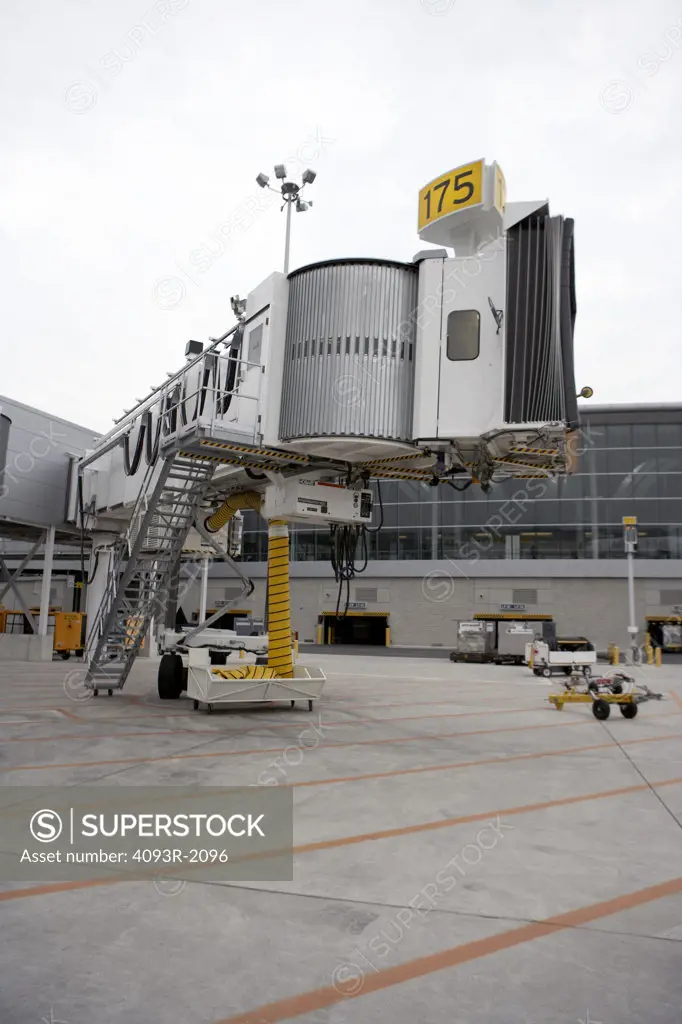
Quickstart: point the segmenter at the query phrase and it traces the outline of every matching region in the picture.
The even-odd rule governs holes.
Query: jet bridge
[[[89,685],[113,690],[123,686],[151,616],[164,615],[170,583],[192,529],[211,546],[217,531],[230,529],[240,508],[260,510],[272,524],[303,519],[331,525],[337,581],[348,581],[362,534],[372,520],[371,479],[404,479],[488,490],[497,479],[565,473],[571,468],[570,436],[579,427],[572,355],[575,314],[573,221],[550,213],[548,201],[508,203],[502,169],[481,159],[436,178],[419,192],[418,232],[422,240],[455,249],[425,249],[408,262],[347,257],[302,267],[287,276],[274,272],[244,298],[231,300],[237,323],[219,337],[188,343],[185,364],[122,416],[81,463],[75,515],[95,538],[104,534],[107,566],[99,592],[90,594]],[[274,652],[271,639],[268,657],[290,671],[290,655]]]

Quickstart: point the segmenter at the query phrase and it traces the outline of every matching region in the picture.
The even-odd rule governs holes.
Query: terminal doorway
[[[355,645],[366,646],[388,646],[390,642],[388,622],[388,613],[375,613],[349,612],[345,615],[326,612],[320,617],[322,621],[320,626],[321,638],[318,642],[325,644]]]

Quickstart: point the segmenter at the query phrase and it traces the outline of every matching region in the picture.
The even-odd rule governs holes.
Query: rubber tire
[[[161,700],[175,700],[179,698],[183,688],[183,664],[181,656],[177,654],[164,654],[159,665],[157,680],[158,695]]]
[[[600,721],[604,721],[608,719],[610,715],[610,706],[608,702],[601,699],[598,699],[593,702],[592,709],[594,717]]]
[[[195,711],[199,709],[199,701],[195,699],[193,702],[193,708]]]
[[[98,697],[99,694],[99,690],[97,689],[93,689],[93,697]]]
[[[313,711],[313,702],[314,701],[310,700],[308,702],[308,711],[311,712]]]
[[[60,656],[64,661],[69,660],[71,653],[70,651],[63,651],[61,653],[60,651]]]
[[[551,669],[547,667],[541,670],[541,676],[545,678],[551,678],[552,674]]]
[[[186,692],[188,688],[188,667],[183,665],[182,672],[182,692]]]
[[[206,710],[208,714],[212,714],[213,712],[213,706],[210,702],[206,707]]]
[[[563,671],[565,675],[570,676],[572,673],[572,669],[569,667],[565,667],[564,666]]]
[[[638,713],[638,705],[635,703],[628,703],[624,704],[619,704],[620,711],[623,717],[627,719],[631,719],[635,718]]]
[[[107,692],[109,697],[112,697],[113,695],[113,690],[109,688]]]

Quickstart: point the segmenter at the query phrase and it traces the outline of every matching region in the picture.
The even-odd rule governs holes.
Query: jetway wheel
[[[167,653],[162,656],[158,671],[158,694],[161,700],[174,700],[179,698],[182,691],[187,686],[183,679],[183,663],[180,655]]]

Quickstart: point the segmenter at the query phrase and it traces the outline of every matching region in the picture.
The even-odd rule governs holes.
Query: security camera
[[[257,175],[256,180],[260,187],[264,188],[268,186],[269,182],[269,177],[262,172]]]

